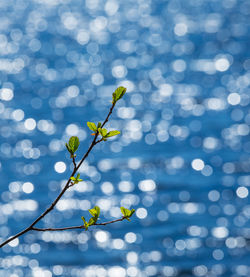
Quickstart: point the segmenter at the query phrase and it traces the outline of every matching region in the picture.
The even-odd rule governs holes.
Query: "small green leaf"
[[[88,125],[89,129],[95,132],[97,131],[97,127],[96,127],[95,123],[91,122],[87,122],[87,127]]]
[[[98,218],[100,214],[100,210],[99,206],[95,206],[95,208],[97,212],[97,216]]]
[[[130,213],[131,211],[130,216],[130,217],[135,213],[135,209],[131,209]]]
[[[91,215],[95,217],[96,215],[96,211],[93,207],[93,209],[90,209],[88,210]]]
[[[72,154],[72,151],[67,143],[65,143],[65,145],[69,153]]]
[[[107,129],[103,128],[102,129],[102,133],[105,138],[107,134],[108,133]]]
[[[94,217],[98,218],[100,214],[100,208],[97,206],[96,206],[93,208],[88,210],[90,214]]]
[[[116,131],[111,131],[107,133],[106,137],[110,137],[115,136],[121,133],[119,132],[121,131],[114,130]]]
[[[75,179],[75,177],[70,177],[70,179],[75,183],[73,184],[78,184],[80,182],[84,180],[80,179],[80,174],[78,173]]]
[[[100,123],[102,122],[98,122],[97,128],[100,128],[102,124]]]
[[[89,227],[90,226],[96,223],[96,221],[94,217],[90,218],[90,219],[88,223]]]
[[[120,207],[122,213],[125,219],[128,219],[126,220],[130,221],[130,217],[134,214],[135,210],[136,209],[132,209],[130,210],[123,207]]]
[[[116,96],[115,91],[112,95],[112,104],[115,104],[116,102]]]
[[[123,207],[120,208],[122,213],[124,217],[127,217],[129,214],[129,210]]]
[[[80,218],[83,220],[85,229],[88,230],[89,225],[83,216]]]
[[[107,133],[107,129],[103,128],[98,128],[98,132],[100,133],[102,137],[106,137]]]
[[[87,231],[88,229],[88,227],[95,224],[98,219],[98,218],[100,214],[100,208],[97,206],[93,207],[95,208],[89,209],[89,211],[92,216],[87,223],[84,217],[82,217],[82,219],[84,222],[84,226]]]
[[[72,153],[70,152],[72,155],[77,150],[80,143],[79,140],[79,138],[75,136],[72,136],[69,140],[68,146],[69,146],[70,151],[72,151]]]
[[[127,89],[126,88],[121,86],[122,87],[118,87],[115,92],[116,93],[117,101],[121,99],[126,92]]]
[[[89,226],[95,224],[98,219],[98,218],[100,214],[100,208],[97,206],[93,207],[95,208],[89,209],[89,212],[92,216],[89,221],[88,224]]]
[[[119,100],[122,98],[126,91],[126,88],[121,86],[122,87],[118,87],[112,95],[113,96],[113,100],[112,103],[114,104]]]
[[[86,223],[86,221],[84,217],[82,215],[81,219],[85,222],[83,223]]]

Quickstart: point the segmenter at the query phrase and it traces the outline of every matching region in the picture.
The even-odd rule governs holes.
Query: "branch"
[[[104,125],[108,122],[109,118],[112,113],[113,110],[115,106],[115,103],[113,103],[110,109],[109,113],[101,126],[101,128],[105,126]]]
[[[97,131],[91,144],[88,150],[79,163],[75,169],[76,171],[75,170],[74,175],[76,172],[80,167],[83,162],[87,157],[90,152],[95,145],[101,141],[96,141],[97,138],[99,134],[99,132]],[[115,103],[113,103],[107,116],[102,125],[102,127],[108,122],[110,115],[111,115],[115,105]]]
[[[77,166],[75,160],[75,156],[73,154],[72,160],[74,167],[75,170]]]
[[[61,228],[40,228],[32,227],[32,229],[31,230],[44,232],[45,231],[58,231],[71,230],[80,229],[84,229],[86,228],[82,225],[80,226],[63,227]],[[126,218],[124,217],[114,220],[106,222],[100,223],[95,223],[90,226],[103,226],[117,222],[122,221]]]
[[[32,224],[22,231],[11,237],[10,237],[2,243],[0,244],[0,248],[2,247],[13,240],[21,236],[31,230],[35,230],[39,228],[34,228],[34,226],[50,212],[51,212],[57,203],[71,185],[71,177],[73,177],[89,154],[95,145],[101,141],[102,140],[96,141],[99,134],[99,132],[97,131],[87,151],[84,155],[80,162],[76,165],[73,157],[73,160],[74,168],[67,182],[64,187],[60,193],[51,205],[35,220]],[[107,123],[116,103],[114,100],[107,116],[101,126],[102,127]],[[98,225],[106,225],[105,223],[101,224],[101,223]],[[122,220],[117,220],[120,221]],[[97,225],[99,224],[94,224]]]

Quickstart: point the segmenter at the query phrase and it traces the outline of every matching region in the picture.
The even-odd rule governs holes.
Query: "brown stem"
[[[82,225],[80,226],[63,227],[59,228],[40,228],[32,227],[31,231],[32,230],[37,231],[43,231],[41,232],[48,231],[58,231],[71,230],[80,229],[84,229],[86,228]],[[90,226],[102,226],[110,224],[117,222],[122,221],[126,218],[123,217],[115,220],[114,220],[106,222],[100,223],[96,223]]]
[[[96,141],[99,133],[97,132],[91,144],[81,160],[78,165],[74,164],[74,168],[67,182],[64,187],[60,193],[51,205],[35,220],[32,224],[22,231],[11,237],[10,237],[2,243],[0,244],[0,248],[7,244],[8,243],[24,234],[31,230],[34,230],[33,226],[39,222],[43,217],[53,210],[53,209],[57,203],[61,198],[70,186],[71,180],[70,178],[73,177],[89,154],[95,145],[101,141]],[[115,105],[113,103],[108,114],[106,118],[101,126],[102,127],[107,123]],[[74,157],[73,159],[73,164],[74,162]]]
[[[75,185],[75,183],[74,182],[70,182],[69,186],[67,187],[71,187]]]
[[[73,154],[72,160],[74,167],[75,170],[77,166],[75,160],[75,156]]]
[[[109,118],[112,113],[113,110],[115,106],[115,103],[113,103],[110,109],[109,113],[101,126],[101,128],[108,122]]]

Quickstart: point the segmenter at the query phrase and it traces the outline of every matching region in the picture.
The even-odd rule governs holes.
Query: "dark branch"
[[[8,243],[26,233],[31,230],[35,230],[33,227],[44,217],[50,212],[51,212],[57,203],[71,185],[71,180],[70,178],[73,177],[89,154],[95,145],[101,141],[96,141],[99,133],[97,132],[95,135],[93,140],[87,151],[81,160],[78,165],[76,165],[73,157],[74,168],[68,180],[64,187],[58,196],[50,206],[28,227],[22,231],[15,235],[7,239],[7,240],[0,244],[0,248],[7,244]],[[110,115],[111,115],[115,105],[115,103],[113,103],[106,118],[101,126],[102,127],[108,122]],[[104,224],[98,224],[101,225],[106,225]]]
[[[80,226],[63,227],[59,228],[40,228],[32,227],[32,229],[31,230],[44,232],[45,231],[60,231],[71,230],[80,229],[84,229],[86,228],[82,225]],[[110,224],[117,222],[122,221],[126,218],[123,217],[115,220],[114,220],[102,223],[96,223],[90,226],[102,226]]]
[[[75,183],[74,182],[70,182],[69,186],[67,187],[71,187],[75,185]]]
[[[113,103],[111,107],[108,115],[101,126],[102,129],[107,122],[108,122],[110,115],[111,115],[115,105],[115,103]]]
[[[77,166],[75,160],[75,156],[73,154],[72,161],[74,165],[74,169],[76,169]]]
[[[96,144],[101,143],[99,142],[103,141],[103,139],[99,139],[101,140],[96,141]]]

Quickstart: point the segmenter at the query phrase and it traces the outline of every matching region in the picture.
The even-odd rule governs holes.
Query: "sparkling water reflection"
[[[118,105],[115,113],[109,123],[109,127],[123,131],[118,138],[97,147],[80,169],[84,182],[70,189],[54,210],[39,225],[55,227],[81,224],[81,216],[86,215],[89,208],[97,203],[102,209],[101,220],[109,220],[120,216],[119,206],[134,207],[136,212],[130,224],[124,222],[85,232],[68,231],[62,232],[29,233],[6,246],[0,254],[0,276],[9,277],[96,276],[100,277],[189,276],[249,276],[250,207],[249,203],[250,169],[250,129],[249,94],[250,76],[249,25],[250,5],[248,0],[168,0],[164,1],[72,0],[0,0],[1,23],[0,28],[0,180],[1,185],[0,236],[1,240],[25,228],[57,195],[72,168],[64,143],[72,135],[79,136],[82,146],[79,152],[83,152],[91,139],[85,121],[99,121],[107,111],[112,90],[119,85],[127,87],[128,94]]]

